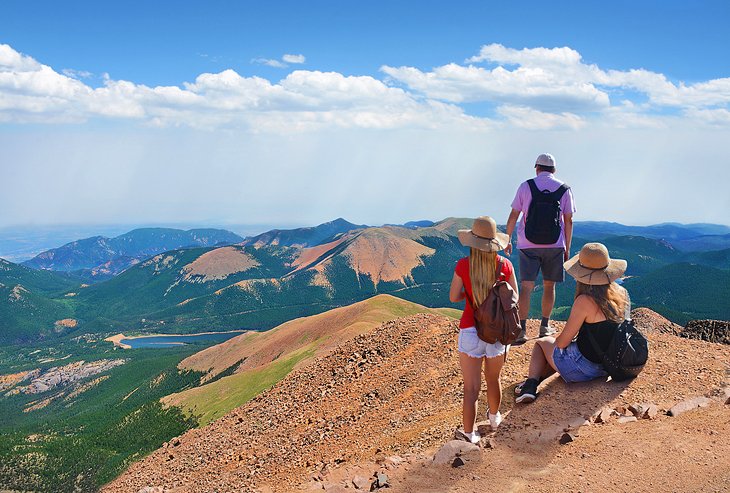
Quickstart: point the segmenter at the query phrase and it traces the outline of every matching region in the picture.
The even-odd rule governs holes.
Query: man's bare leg
[[[519,345],[527,341],[526,334],[526,322],[529,312],[531,295],[534,289],[535,283],[534,281],[521,281],[520,285],[519,302],[519,310],[520,322],[522,326],[522,331],[519,337],[515,342],[514,345]]]
[[[555,303],[555,282],[553,281],[543,280],[542,310],[542,314],[543,320],[549,320]],[[540,337],[551,335],[555,332],[554,329],[550,329],[548,325],[541,322]],[[548,326],[548,329],[543,328]]]

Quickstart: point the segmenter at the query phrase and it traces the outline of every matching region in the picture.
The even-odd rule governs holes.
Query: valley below
[[[636,322],[649,334],[655,359],[645,373],[626,386],[590,384],[576,394],[556,380],[546,388],[545,399],[532,406],[540,416],[512,404],[511,391],[525,373],[531,344],[512,350],[504,371],[506,422],[461,469],[432,466],[433,454],[452,437],[459,417],[461,385],[454,345],[459,306],[448,302],[448,290],[455,262],[467,253],[456,238],[456,231],[471,224],[471,219],[450,218],[433,224],[370,227],[337,220],[310,228],[276,230],[244,239],[220,230],[185,232],[151,229],[130,232],[115,239],[96,237],[41,254],[24,265],[0,261],[0,490],[45,492],[138,491],[337,491],[370,488],[373,470],[389,475],[393,491],[477,491],[468,477],[490,478],[496,491],[561,491],[556,481],[537,488],[531,481],[554,471],[582,470],[583,479],[568,482],[579,491],[627,490],[601,466],[602,440],[631,449],[631,436],[649,440],[636,460],[657,461],[664,441],[683,436],[677,461],[707,480],[691,483],[697,491],[727,486],[727,470],[712,465],[727,452],[714,436],[693,429],[693,422],[666,418],[668,409],[684,400],[702,396],[716,402],[727,387],[730,368],[727,350],[730,303],[730,256],[724,227],[668,225],[626,227],[609,223],[577,223],[574,250],[590,239],[601,239],[615,257],[628,259],[629,269],[623,283],[631,295]],[[661,418],[619,428],[618,419],[632,403],[656,404]],[[696,412],[717,434],[727,434],[727,406],[715,405]],[[570,278],[558,287],[553,319],[566,319],[576,286]],[[555,445],[559,434],[583,417],[579,440],[565,449]],[[594,414],[607,406],[616,412],[614,425],[597,427]],[[643,489],[675,490],[680,483],[634,480]],[[532,317],[539,315],[540,283],[532,294]],[[708,456],[701,465],[692,465],[701,445]],[[488,463],[498,463],[498,473],[483,468]],[[569,421],[554,400],[569,410]],[[712,249],[701,249],[701,236]]]

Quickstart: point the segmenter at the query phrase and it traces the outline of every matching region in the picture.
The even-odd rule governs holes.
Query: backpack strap
[[[531,179],[527,180],[533,199],[536,195],[541,195],[542,193],[537,186],[534,179]]]
[[[534,179],[530,179],[526,181],[528,182],[532,197],[539,196],[544,196],[549,194],[551,200],[559,201],[562,197],[570,188],[567,184],[563,183],[553,192],[547,192],[547,190],[543,191],[538,188]]]
[[[561,184],[559,188],[554,191],[551,195],[551,199],[558,201],[562,200],[562,196],[571,188],[569,186],[565,184]]]

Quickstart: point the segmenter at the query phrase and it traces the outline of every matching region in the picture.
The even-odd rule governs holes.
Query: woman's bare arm
[[[590,298],[584,295],[582,295],[575,299],[575,300],[568,319],[564,328],[555,341],[555,345],[562,349],[566,348],[578,333],[589,312],[592,307]]]
[[[463,289],[463,282],[461,278],[455,273],[454,273],[451,284],[449,296],[450,301],[455,303],[465,299],[465,295]]]
[[[514,269],[513,268],[509,280],[508,278],[508,282],[513,289],[515,293],[519,296],[519,290],[514,271]]]

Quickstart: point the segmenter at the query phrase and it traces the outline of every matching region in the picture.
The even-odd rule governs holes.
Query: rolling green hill
[[[289,373],[296,365],[323,354],[346,340],[373,329],[383,322],[401,317],[423,312],[440,313],[435,310],[388,295],[379,295],[363,301],[315,315],[292,320],[266,332],[245,334],[204,350],[184,360],[180,365],[184,370],[207,371],[212,376],[219,376],[230,368],[235,368],[233,374],[224,376],[200,387],[194,388],[163,398],[165,404],[180,407],[204,425],[245,403],[263,390],[273,385]],[[449,316],[460,316],[460,312],[452,311]]]
[[[682,325],[692,319],[707,319],[730,320],[730,272],[706,266],[686,263],[676,263],[658,269],[642,276],[625,280],[625,286],[629,291],[635,305],[648,307],[673,321]]]
[[[73,318],[74,310],[71,298],[63,296],[64,292],[77,287],[78,283],[64,275],[45,271],[37,271],[0,259],[0,343],[20,343],[42,338],[61,335],[73,328],[68,326],[74,322],[59,322]]]

